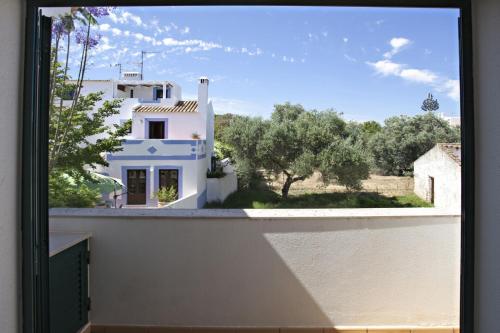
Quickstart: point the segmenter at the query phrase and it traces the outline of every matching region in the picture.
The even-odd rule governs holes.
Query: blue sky
[[[91,54],[91,65],[85,77],[89,79],[118,78],[118,68],[111,66],[120,62],[125,70],[139,70],[140,50],[161,52],[147,56],[145,63],[145,79],[163,79],[175,81],[181,85],[185,99],[195,98],[198,76],[208,76],[211,80],[209,91],[216,113],[229,112],[250,115],[270,116],[274,104],[286,102],[299,103],[310,109],[324,109],[331,108],[343,113],[346,119],[361,121],[372,120],[382,121],[389,116],[405,114],[412,115],[419,113],[422,100],[431,92],[440,101],[441,111],[448,115],[459,115],[459,67],[457,10],[439,9],[384,9],[362,8],[287,7],[119,7],[108,17],[99,18],[99,33],[103,36],[99,45]],[[77,60],[73,59],[74,70]]]

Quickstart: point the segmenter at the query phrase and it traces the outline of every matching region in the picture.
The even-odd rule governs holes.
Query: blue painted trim
[[[128,189],[127,184],[127,171],[130,170],[145,169],[146,171],[146,205],[149,205],[151,200],[150,185],[150,166],[122,166],[121,168],[122,182],[124,185],[126,189]],[[125,204],[128,204],[128,197],[126,193],[122,195],[123,201],[124,199]],[[125,191],[126,192],[129,190]]]
[[[171,144],[190,144],[192,146],[196,146],[196,141],[194,140],[161,140],[161,143],[168,145]]]
[[[203,208],[205,204],[207,201],[207,193],[206,188],[197,198],[197,207],[198,209]]]
[[[140,103],[160,103],[160,100],[151,100],[144,98],[139,98],[138,101]]]
[[[160,122],[163,121],[164,123],[164,127],[165,135],[164,139],[168,139],[168,118],[144,118],[145,129],[144,130],[146,139],[149,139],[149,122],[152,121],[156,121]]]
[[[126,139],[124,140],[123,140],[122,144],[140,144],[144,142],[146,140],[158,140],[163,144],[167,145],[176,144],[188,144],[194,147],[196,146],[197,142],[196,140],[176,140],[156,139]]]
[[[127,139],[122,142],[123,145],[130,144],[140,144],[145,141],[143,140],[138,140],[134,139],[130,140],[131,139]]]
[[[159,171],[164,169],[173,170],[171,169],[178,170],[178,197],[180,200],[183,196],[183,170],[182,166],[165,165],[163,166],[154,166],[154,192],[157,192],[159,189],[159,184],[160,180],[159,175]]]
[[[167,156],[155,155],[118,155],[114,156],[110,154],[107,155],[107,160],[109,161],[124,160],[129,160],[133,161],[142,160],[146,161],[151,160],[196,160],[197,156],[196,154],[186,155],[171,155]]]
[[[206,154],[201,154],[203,155],[198,155],[197,158],[198,160],[206,158]]]

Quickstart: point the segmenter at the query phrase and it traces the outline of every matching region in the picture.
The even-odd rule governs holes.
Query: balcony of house
[[[180,87],[177,86],[169,82],[163,81],[147,81],[121,80],[115,82],[113,97],[116,98],[124,98],[137,99],[137,102],[143,104],[161,104],[167,106],[173,106],[180,98]]]
[[[188,331],[205,332],[244,332],[376,333],[451,333],[458,332],[459,321],[460,249],[460,215],[433,208],[390,209],[276,210],[159,210],[89,209],[55,209],[50,211],[50,227],[52,231],[90,234],[90,268],[89,289],[92,305],[89,317],[93,332],[139,332],[143,333]]]
[[[165,160],[198,160],[206,157],[206,140],[196,139],[184,139],[180,140],[172,139],[127,139],[122,142],[122,151],[107,154],[107,161],[130,160],[142,161]]]

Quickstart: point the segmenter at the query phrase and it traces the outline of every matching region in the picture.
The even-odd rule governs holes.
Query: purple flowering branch
[[[80,45],[80,44],[91,49],[97,46],[102,36],[101,34],[96,34],[92,35],[86,33],[88,32],[84,29],[80,29],[76,32],[75,37],[75,39],[76,43]]]
[[[108,16],[110,13],[115,7],[85,7],[90,14],[96,18],[102,17],[104,16]]]
[[[70,17],[73,24],[75,19],[85,24],[85,27],[78,30],[75,35],[75,39],[76,43],[83,46],[79,70],[75,92],[70,110],[68,122],[64,127],[63,132],[58,144],[54,145],[49,163],[49,168],[56,164],[62,145],[66,138],[69,128],[71,127],[76,106],[81,92],[82,82],[84,77],[89,49],[91,49],[97,46],[101,38],[100,34],[91,35],[91,25],[95,25],[98,23],[96,18],[108,16],[115,7],[81,7],[75,9]],[[67,70],[68,61],[70,37],[68,33],[68,43],[66,67]],[[60,30],[59,26],[54,26],[53,29],[55,29],[56,35]],[[62,103],[61,103],[59,112],[62,114]],[[57,130],[60,127],[58,123]]]

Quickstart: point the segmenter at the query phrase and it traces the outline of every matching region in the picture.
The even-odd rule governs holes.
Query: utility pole
[[[145,50],[141,51],[141,63],[140,61],[141,68],[141,72],[140,70],[141,76],[141,80],[144,80],[144,73],[143,75],[144,67],[144,55],[146,54],[150,54],[161,53],[157,51],[143,51]]]

